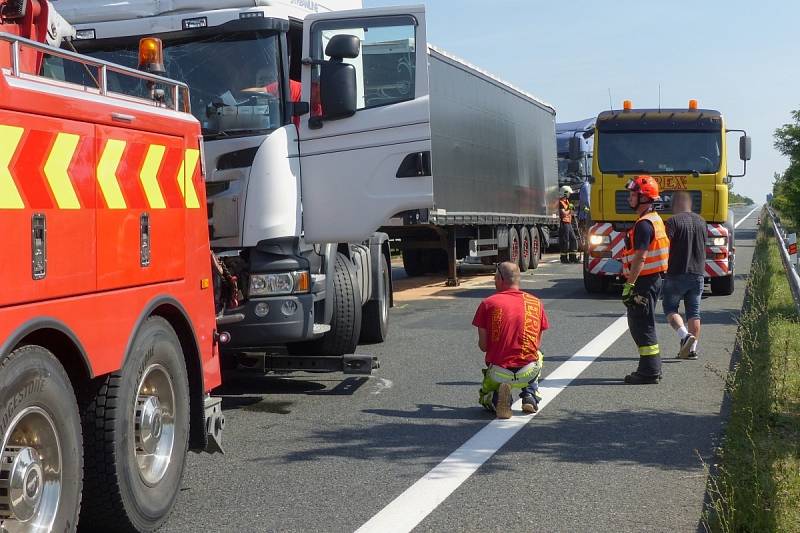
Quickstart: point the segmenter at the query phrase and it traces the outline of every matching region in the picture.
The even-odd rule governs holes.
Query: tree
[[[800,110],[794,110],[792,114],[793,122],[785,124],[775,130],[774,135],[775,139],[774,146],[781,153],[789,158],[789,166],[783,174],[776,174],[773,186],[773,206],[781,212],[782,216],[789,219],[795,227],[800,226]]]

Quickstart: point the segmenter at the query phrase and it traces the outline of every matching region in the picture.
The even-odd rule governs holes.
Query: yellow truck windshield
[[[604,131],[598,143],[598,162],[601,173],[631,174],[642,173],[654,174],[675,173],[690,174],[694,173],[705,174],[717,173],[720,168],[722,153],[722,140],[720,131]]]

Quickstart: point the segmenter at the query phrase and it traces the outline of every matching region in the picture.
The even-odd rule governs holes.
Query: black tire
[[[509,228],[508,245],[509,243],[508,252],[508,261],[517,264],[519,267],[520,263],[520,255],[521,257],[520,248],[521,244],[519,234],[515,227]]]
[[[521,272],[526,272],[530,267],[532,251],[531,250],[531,238],[529,229],[524,226],[520,228],[520,261],[519,265]]]
[[[710,287],[712,295],[725,296],[732,294],[734,291],[734,275],[728,275],[730,276],[718,277],[714,277],[710,278]]]
[[[422,254],[423,250],[419,249],[404,249],[402,253],[404,269],[408,277],[416,277],[424,275],[426,272],[426,265]]]
[[[380,295],[380,299],[376,301],[370,301],[365,304],[362,310],[362,317],[360,339],[360,343],[371,344],[381,343],[385,341],[388,331],[389,309],[391,297],[391,280],[389,268],[385,256],[381,253],[380,260],[380,273],[383,289]]]
[[[359,342],[362,317],[362,310],[360,286],[357,282],[355,268],[351,261],[343,254],[337,252],[333,285],[334,307],[330,331],[320,338],[310,341],[291,344],[287,347],[290,354],[299,355],[339,356],[354,353]]]
[[[538,268],[542,253],[541,238],[539,231],[536,227],[530,227],[531,242],[530,269],[536,269]]]
[[[85,453],[84,505],[81,514],[81,529],[85,531],[107,531],[112,523],[114,531],[154,531],[164,523],[172,509],[179,490],[187,453],[189,426],[189,388],[186,366],[180,342],[172,327],[162,317],[151,317],[144,322],[137,333],[121,370],[96,380],[90,392],[89,401],[83,410]],[[167,452],[170,458],[159,479],[146,484],[136,459],[138,433],[135,410],[138,404],[140,385],[155,376],[167,376],[171,381],[173,405],[168,406],[166,391],[162,409],[172,412],[174,441]],[[158,386],[159,398],[168,388]]]
[[[45,524],[52,520],[50,531],[73,531],[77,524],[80,510],[83,467],[82,439],[79,409],[70,380],[62,366],[52,353],[43,347],[30,345],[22,347],[1,359],[0,366],[0,433],[1,445],[7,452],[10,446],[23,446],[32,448],[36,451],[46,476],[53,475],[51,459],[60,461],[61,483],[57,506],[48,511],[43,504],[47,499],[48,493],[41,492],[41,500],[29,522],[43,520]],[[5,519],[2,530],[16,530],[19,526],[26,531],[24,523],[14,519]],[[55,442],[56,437],[61,454],[48,453],[46,444]],[[31,434],[31,422],[41,430]],[[29,473],[25,479],[25,491],[31,478]],[[6,493],[2,499],[9,503],[9,497]],[[31,444],[32,436],[36,442]]]
[[[604,292],[606,286],[604,276],[592,274],[588,271],[587,267],[588,257],[585,255],[583,263],[583,280],[585,289],[588,293],[592,294]]]

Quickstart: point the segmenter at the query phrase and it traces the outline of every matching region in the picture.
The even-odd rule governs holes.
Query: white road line
[[[548,263],[556,263],[560,261],[560,259],[555,259],[548,261]]]
[[[521,400],[517,400],[513,407],[516,416],[508,420],[495,420],[491,422],[358,529],[356,533],[366,533],[409,532],[437,507],[502,447],[536,415],[520,415]],[[622,316],[540,382],[540,391],[543,398],[539,405],[539,413],[598,357],[628,330],[626,317]]]
[[[761,206],[757,206],[741,219],[734,225],[734,229],[738,228],[749,216]]]

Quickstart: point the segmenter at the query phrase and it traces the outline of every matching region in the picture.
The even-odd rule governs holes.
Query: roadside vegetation
[[[772,206],[780,212],[782,217],[794,227],[800,227],[800,109],[792,113],[793,122],[785,124],[775,131],[775,148],[789,159],[789,166],[783,174],[776,173],[774,177]]]
[[[751,198],[732,192],[729,188],[729,197],[728,201],[730,205],[736,203],[743,204],[749,206],[754,204],[754,202]]]
[[[730,416],[718,456],[719,463],[710,467],[708,492],[710,497],[704,516],[704,527],[712,532],[800,532],[800,339],[800,325],[774,236],[766,218],[762,218],[763,223],[758,236],[748,294],[738,333],[738,360],[735,367],[727,376],[727,390],[730,402]]]

